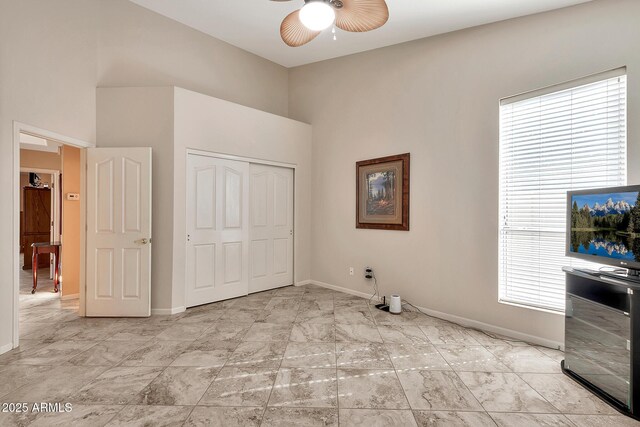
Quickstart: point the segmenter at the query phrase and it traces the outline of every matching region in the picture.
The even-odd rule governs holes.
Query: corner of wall
[[[172,284],[173,212],[174,151],[173,147],[174,139],[173,103],[175,90],[173,86],[159,86],[155,87],[122,87],[97,89],[97,123],[98,143],[99,147],[139,147],[144,146],[152,148],[152,199],[153,209],[152,224],[154,245],[152,251],[152,307],[173,307]]]
[[[13,343],[6,343],[8,344],[3,344],[5,345],[0,344],[0,355],[9,351],[13,349]]]

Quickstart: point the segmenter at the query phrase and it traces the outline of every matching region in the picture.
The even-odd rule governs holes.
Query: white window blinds
[[[566,192],[572,190],[626,185],[626,77],[624,68],[576,82],[503,100],[500,106],[499,284],[499,301],[560,312],[564,312],[564,275],[561,266],[588,264],[565,256]]]

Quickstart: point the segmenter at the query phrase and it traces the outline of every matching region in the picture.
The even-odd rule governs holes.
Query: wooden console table
[[[33,287],[31,292],[33,295],[36,291],[37,285],[38,255],[43,254],[54,254],[54,292],[59,292],[59,277],[61,261],[60,256],[60,252],[61,244],[58,242],[38,242],[31,245],[33,253],[32,256],[33,280]]]

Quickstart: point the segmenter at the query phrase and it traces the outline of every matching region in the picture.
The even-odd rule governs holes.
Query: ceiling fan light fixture
[[[335,19],[335,12],[332,6],[327,2],[322,0],[318,1],[309,1],[301,8],[299,15],[300,20],[304,26],[313,31],[321,31],[332,25]]]

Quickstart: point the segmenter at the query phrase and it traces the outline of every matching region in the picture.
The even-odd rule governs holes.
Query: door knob
[[[143,238],[138,240],[137,239],[136,243],[143,245],[150,243],[150,240],[152,239]]]

